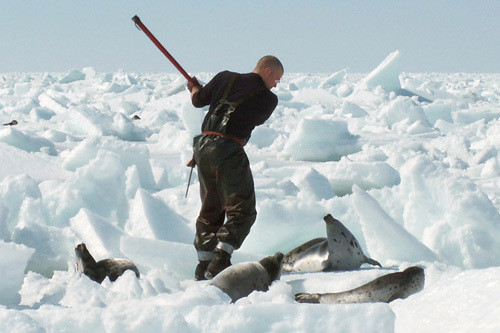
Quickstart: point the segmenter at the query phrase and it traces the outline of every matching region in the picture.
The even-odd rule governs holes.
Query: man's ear
[[[264,72],[268,77],[272,71],[273,70],[269,67],[267,67],[264,69]]]

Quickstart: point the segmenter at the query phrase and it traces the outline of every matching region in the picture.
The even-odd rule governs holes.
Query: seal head
[[[243,297],[247,296],[254,291],[267,291],[272,282],[280,278],[282,267],[283,254],[278,251],[275,255],[266,257],[258,262],[248,262],[235,264],[227,268],[213,278],[209,283],[215,286],[231,297],[232,303]]]

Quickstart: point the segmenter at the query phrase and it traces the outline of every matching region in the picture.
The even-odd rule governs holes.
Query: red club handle
[[[141,21],[137,15],[132,18],[132,19],[138,28],[140,28],[151,40],[159,49],[171,62],[179,71],[189,82],[193,82],[193,78],[191,78],[188,74],[182,67],[154,36]]]

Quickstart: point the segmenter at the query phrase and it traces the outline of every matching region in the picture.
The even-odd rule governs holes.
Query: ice
[[[368,114],[368,113],[354,103],[348,101],[344,101],[343,105],[342,103],[342,108],[338,110],[337,115],[342,116],[350,116],[356,118],[361,118],[369,115]]]
[[[85,243],[89,251],[98,262],[101,259],[116,257],[122,257],[120,246],[120,240],[122,236],[126,235],[124,231],[111,223],[110,221],[86,209],[81,209],[77,215],[70,220],[70,226],[76,233],[81,242]]]
[[[335,73],[334,73],[330,76],[320,83],[319,88],[322,88],[327,89],[335,86],[341,83],[345,76],[347,72],[347,69],[344,69]]]
[[[125,231],[130,235],[144,238],[191,243],[195,233],[189,228],[185,219],[178,215],[160,200],[155,198],[140,188],[136,193],[135,197],[131,205],[130,219],[125,226]]]
[[[98,214],[113,221],[113,223],[123,225],[128,218],[128,209],[129,205],[126,193],[126,179],[125,168],[121,162],[120,156],[113,152],[104,150],[100,150],[97,154],[96,158],[92,160],[86,165],[76,170],[74,178],[65,182],[59,182],[55,185],[48,182],[43,183],[42,190],[44,197],[44,202],[45,206],[52,218],[52,224],[60,226],[67,224],[68,220],[76,215],[81,208],[90,208]]]
[[[185,128],[189,133],[192,138],[199,133],[201,126],[203,120],[204,114],[200,112],[197,112],[196,107],[195,109],[189,101],[187,98],[186,101],[180,108],[179,117],[182,121]]]
[[[383,269],[366,265],[353,272],[321,272],[284,275],[265,292],[255,292],[231,305],[229,297],[206,282],[192,280],[198,257],[192,243],[200,205],[197,169],[193,173],[189,195],[184,199],[190,169],[185,166],[192,155],[192,138],[198,134],[206,110],[191,107],[185,79],[179,74],[129,73],[122,71],[102,73],[91,67],[59,73],[0,73],[0,124],[17,119],[18,125],[0,127],[0,331],[123,331],[214,332],[227,331],[304,332],[315,331],[384,332],[500,330],[497,295],[500,261],[500,88],[499,74],[450,74],[404,73],[403,54],[395,51],[367,75],[340,70],[328,74],[287,73],[275,90],[280,102],[270,119],[255,130],[245,148],[254,174],[258,217],[243,245],[233,254],[232,263],[255,261],[279,251],[284,253],[313,238],[327,236],[323,216],[331,213],[355,235],[366,254],[382,263]],[[337,292],[355,288],[376,278],[415,265],[425,268],[426,288],[411,297],[386,304],[299,304],[294,301],[295,292]],[[101,285],[75,271],[75,246],[83,241],[95,259],[122,258],[133,261],[141,271],[139,279],[129,270],[114,282],[105,279]],[[197,73],[198,79],[207,83],[215,73]]]
[[[395,124],[403,120],[408,119],[411,124],[417,121],[421,122],[423,126],[430,126],[430,125],[425,115],[423,108],[418,105],[408,97],[399,96],[393,101],[389,102],[386,106],[382,107],[377,117],[382,120],[382,122],[390,128]]]
[[[84,75],[86,74],[81,71],[77,70],[71,70],[62,77],[59,81],[60,83],[65,84],[70,83],[81,80],[84,80],[86,76]]]
[[[387,56],[383,62],[361,81],[361,85],[366,85],[367,88],[374,88],[380,86],[387,91],[396,91],[402,88],[399,79],[400,65],[401,53],[397,50]]]
[[[13,128],[8,128],[0,131],[0,141],[28,152],[34,152],[41,151],[46,153],[50,155],[57,155],[56,148],[52,142],[44,138],[40,137],[36,135],[31,135],[23,133]]]
[[[343,156],[354,153],[360,150],[358,143],[358,138],[350,133],[346,122],[342,120],[306,119],[301,119],[297,125],[296,129],[292,132],[284,148],[284,154],[297,160],[308,161],[338,161]]]
[[[21,174],[21,175],[5,179],[0,184],[0,198],[4,204],[3,208],[5,217],[4,221],[6,229],[10,230],[11,232],[17,223],[21,207],[24,201],[30,198],[35,199],[40,199],[42,196],[39,188],[35,181],[25,174]],[[7,207],[6,203],[10,204]]]
[[[0,201],[0,239],[7,241],[10,241],[10,233],[8,229],[7,219],[8,213],[8,209],[2,201]]]
[[[402,178],[401,187],[406,202],[404,212],[405,228],[426,244],[431,249],[449,262],[459,266],[470,268],[481,268],[499,265],[498,240],[500,215],[498,210],[484,193],[469,179],[453,174],[438,163],[422,156],[410,160],[402,167],[401,174]]]
[[[141,129],[136,127],[133,122],[124,115],[120,113],[112,114],[104,114],[97,109],[86,107],[77,107],[69,110],[74,127],[77,127],[80,133],[84,133],[91,136],[106,136],[113,135],[125,141],[145,141],[145,132]]]
[[[300,192],[298,193],[298,197],[303,199],[307,199],[314,198],[315,200],[330,199],[334,197],[335,193],[332,188],[327,178],[323,175],[313,168],[300,172],[296,173],[292,179],[293,183],[299,188]]]
[[[57,114],[64,114],[67,112],[67,108],[62,104],[49,95],[48,91],[47,93],[43,93],[38,97],[40,106],[43,107],[50,112]]]
[[[438,120],[440,119],[449,123],[453,123],[452,116],[452,110],[454,109],[455,105],[448,103],[444,101],[435,101],[437,102],[424,106],[423,108],[425,115],[430,124],[435,125]]]
[[[97,157],[99,153],[103,153],[107,151],[118,155],[120,160],[124,167],[136,166],[141,185],[147,188],[154,188],[155,184],[154,177],[151,169],[150,160],[150,154],[147,148],[137,143],[130,143],[111,137],[102,137],[90,136],[77,145],[72,151],[64,160],[64,167],[69,170],[73,171],[80,167],[84,166]]]
[[[398,171],[393,168],[386,162],[360,162],[350,161],[346,159],[342,159],[337,163],[330,164],[326,163],[318,168],[326,174],[328,174],[328,179],[336,194],[340,196],[347,194],[351,194],[353,185],[356,185],[363,189],[367,190],[375,188],[380,189],[386,187],[391,187],[400,184],[400,175]]]
[[[366,240],[368,250],[370,254],[369,257],[375,258],[382,263],[387,260],[394,259],[401,261],[415,262],[422,261],[433,261],[437,258],[433,252],[420,242],[411,234],[389,216],[382,208],[374,198],[360,188],[355,186],[354,188],[353,203],[355,209],[360,216],[360,220]]]
[[[21,244],[16,244],[9,242],[8,243],[0,240],[0,253],[2,254],[0,258],[0,301],[2,305],[15,305],[19,303],[19,296],[18,292],[20,289],[23,282],[26,263],[34,252],[35,251]]]
[[[187,244],[182,243],[143,238],[131,237],[126,237],[121,239],[121,248],[126,256],[132,260],[150,267],[158,267],[174,273],[178,278],[189,279],[194,271],[197,261],[197,257],[196,252],[192,246]],[[182,256],[177,254],[182,253]]]
[[[249,143],[254,144],[258,147],[261,148],[268,147],[272,145],[279,136],[279,132],[275,131],[274,129],[263,126],[260,126],[255,129],[252,133],[252,135],[249,141]]]
[[[353,95],[354,99],[366,99],[375,102],[380,98],[375,98],[372,94],[374,91],[379,96],[380,89],[386,92],[391,92],[396,95],[411,97],[418,101],[430,103],[433,96],[423,96],[428,94],[423,93],[419,89],[411,88],[402,88],[400,73],[401,54],[399,50],[396,50],[388,55],[376,68],[360,81],[357,84],[353,89]],[[406,87],[412,87],[411,83],[404,82]],[[348,93],[340,93],[339,96],[346,97]],[[371,93],[366,92],[371,91]]]
[[[4,306],[0,305],[0,330],[7,332],[25,332],[29,333],[34,332],[41,332],[44,330],[43,326],[37,323],[36,320],[31,317],[30,316],[19,311],[9,309]]]
[[[500,300],[496,297],[489,296],[500,292],[500,282],[495,278],[500,272],[498,266],[486,269],[465,271],[455,276],[451,279],[443,279],[426,288],[422,293],[414,295],[405,302],[400,300],[394,302],[392,306],[396,314],[396,331],[401,332],[424,332],[429,329],[440,332],[451,331],[459,331],[464,332],[475,331],[492,332],[498,330],[498,319],[490,320],[500,316]],[[409,324],[409,318],[426,318],[418,323],[418,328]],[[461,295],[457,301],[456,290],[460,290]],[[427,304],[433,304],[430,308]],[[465,307],[468,311],[462,311]],[[458,317],[456,313],[462,313]]]
[[[500,109],[492,109],[489,107],[477,107],[475,108],[470,108],[463,110],[459,110],[453,114],[455,123],[467,124],[471,124],[477,121],[483,121],[488,122],[500,118]]]

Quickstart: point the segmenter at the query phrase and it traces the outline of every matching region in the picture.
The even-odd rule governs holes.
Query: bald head
[[[270,55],[268,55],[261,58],[258,62],[253,72],[260,75],[264,81],[265,84],[268,89],[275,87],[283,75],[284,69],[283,65],[277,57]]]
[[[263,70],[267,67],[271,68],[272,70],[284,72],[284,68],[282,64],[278,58],[274,56],[270,55],[269,55],[262,57],[258,62],[255,68],[255,70]]]

